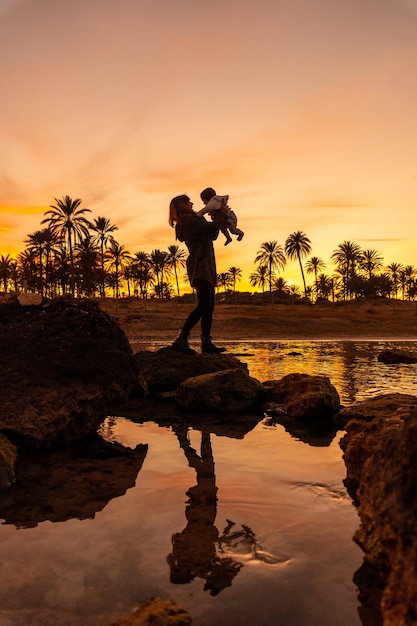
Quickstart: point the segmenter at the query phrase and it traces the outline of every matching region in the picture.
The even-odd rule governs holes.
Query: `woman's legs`
[[[190,347],[188,343],[189,334],[198,321],[201,320],[202,351],[205,352],[217,353],[224,352],[226,348],[219,348],[212,344],[210,337],[215,298],[215,288],[206,281],[200,280],[195,282],[194,287],[197,294],[197,305],[187,318],[179,335],[173,343],[173,347],[184,352],[194,352]]]
[[[210,283],[201,280],[194,285],[196,290],[198,303],[195,309],[190,313],[183,326],[183,332],[188,334],[201,318],[201,331],[203,336],[210,336],[214,306],[214,288]]]

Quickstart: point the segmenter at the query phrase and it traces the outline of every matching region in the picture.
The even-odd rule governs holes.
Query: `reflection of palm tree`
[[[181,532],[174,534],[172,538],[172,552],[167,558],[170,568],[170,579],[172,583],[183,584],[191,582],[196,576],[206,580],[204,590],[209,590],[212,595],[217,595],[226,587],[231,585],[233,579],[243,565],[230,557],[219,557],[216,552],[216,544],[219,540],[219,532],[214,525],[217,511],[217,492],[210,434],[202,432],[201,437],[201,448],[200,455],[191,447],[187,434],[187,428],[177,428],[176,433],[180,446],[183,450],[190,466],[196,470],[197,484],[187,491],[188,501],[186,508],[187,527]]]
[[[286,261],[282,246],[275,240],[262,243],[254,262],[268,267],[269,283],[270,298],[272,301],[272,277],[274,269],[283,269],[285,265]]]
[[[307,297],[307,291],[303,267],[301,259],[306,256],[311,252],[311,242],[307,236],[302,231],[298,231],[289,235],[285,243],[285,253],[289,259],[298,259],[303,281],[304,291],[304,296]]]

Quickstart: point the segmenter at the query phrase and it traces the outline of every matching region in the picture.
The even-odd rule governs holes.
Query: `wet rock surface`
[[[176,398],[181,407],[198,411],[221,410],[225,412],[233,412],[245,410],[259,402],[265,393],[265,389],[260,382],[249,376],[243,369],[235,368],[193,377],[182,382],[177,389]]]
[[[248,371],[247,365],[232,355],[203,353],[187,354],[174,350],[170,345],[155,351],[142,351],[135,353],[135,359],[140,371],[145,379],[150,393],[173,391],[185,380],[200,375],[236,368]]]
[[[264,383],[269,409],[274,411],[276,415],[282,414],[282,417],[292,418],[305,422],[324,421],[329,419],[340,410],[340,400],[338,392],[326,376],[313,376],[306,374],[294,373],[285,376],[277,381],[268,381]]]
[[[405,351],[395,350],[386,350],[381,352],[378,356],[378,361],[382,363],[388,364],[411,363],[417,363],[417,355]]]
[[[113,403],[123,401],[138,384],[138,369],[127,339],[113,318],[102,312],[94,302],[76,302],[59,299],[27,307],[20,305],[18,301],[0,305],[0,369],[2,373],[0,400],[0,432],[19,448],[31,451],[66,444],[96,430]]]
[[[417,399],[407,395],[391,394],[357,404],[352,410],[359,418],[348,422],[345,436],[341,441],[347,471],[346,486],[358,508],[361,524],[354,537],[365,553],[365,561],[379,574],[379,584],[382,589],[381,611],[384,626],[410,626],[417,623],[417,537],[415,532],[417,519]]]

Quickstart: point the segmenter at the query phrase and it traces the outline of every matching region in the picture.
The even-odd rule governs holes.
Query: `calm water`
[[[148,444],[148,450],[135,484],[122,495],[99,505],[95,514],[84,520],[81,510],[62,522],[41,521],[33,529],[4,522],[0,527],[0,626],[104,626],[152,596],[171,597],[191,613],[194,626],[267,626],[278,624],[289,626],[369,626],[359,618],[357,592],[352,577],[362,562],[362,553],[351,539],[359,521],[343,485],[345,470],[339,446],[340,432],[328,445],[309,445],[290,436],[283,428],[264,419],[241,439],[191,430],[187,432],[112,416],[102,429],[106,437],[133,448],[138,444]],[[377,394],[395,391],[417,395],[414,365],[381,365],[376,360],[381,349],[396,348],[417,352],[416,342],[231,342],[227,348],[248,363],[250,374],[262,381],[296,372],[328,375],[345,405]],[[44,518],[49,516],[46,502]]]

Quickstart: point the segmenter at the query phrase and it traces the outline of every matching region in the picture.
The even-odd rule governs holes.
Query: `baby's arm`
[[[213,213],[211,212],[215,211],[221,207],[222,203],[222,201],[215,196],[214,195],[202,209],[198,211],[198,215],[201,216],[208,213]]]

